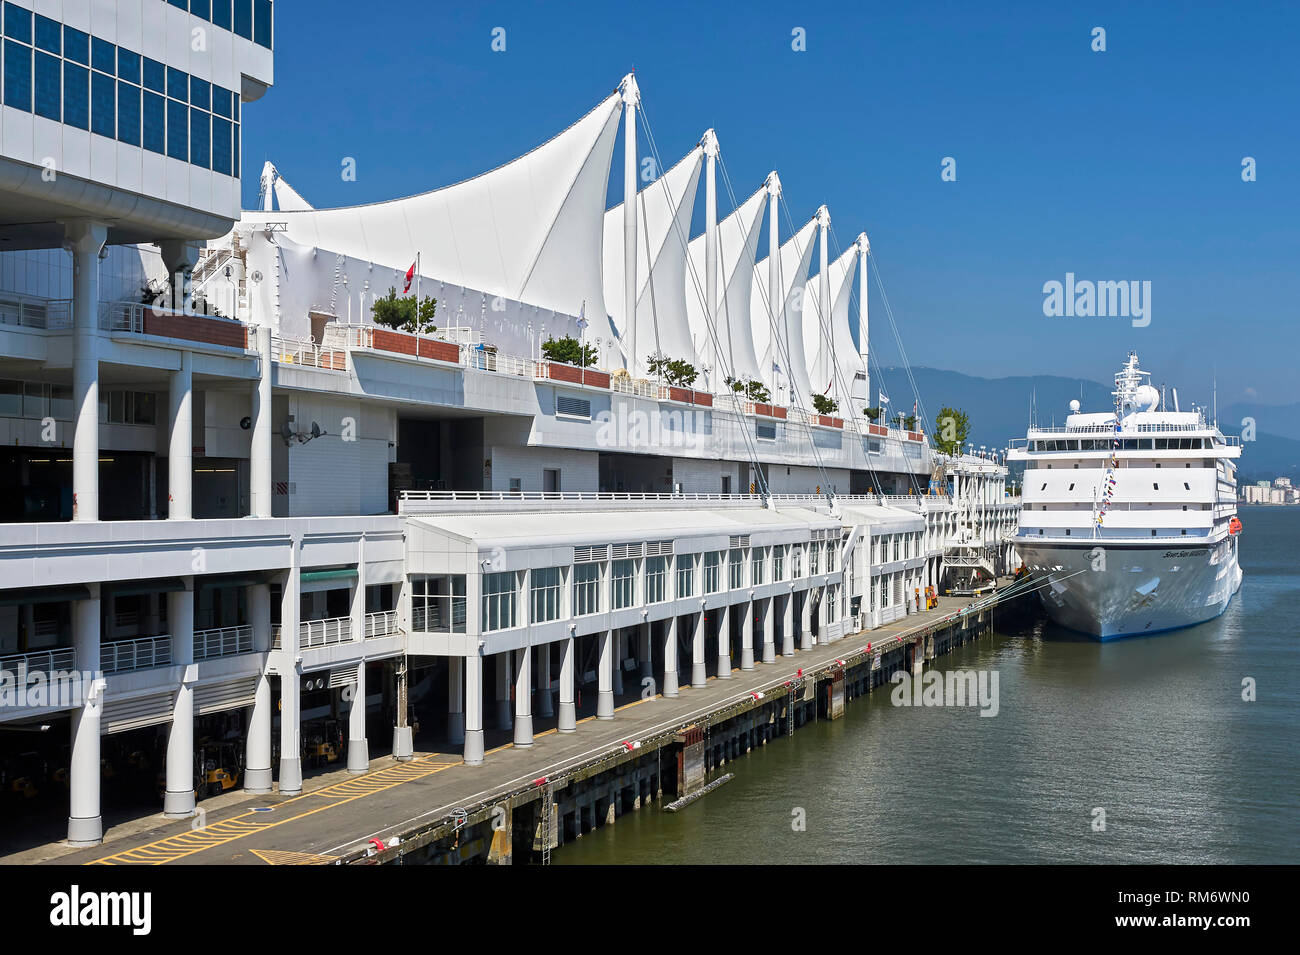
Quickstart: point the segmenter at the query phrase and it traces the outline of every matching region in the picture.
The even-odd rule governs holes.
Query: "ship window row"
[[[199,18],[268,49],[273,49],[273,0],[164,0],[170,5],[189,12]]]
[[[49,418],[59,421],[72,421],[74,408],[72,385],[14,380],[0,380],[0,417],[39,419]],[[158,397],[155,393],[120,390],[101,390],[98,401],[98,418],[100,423],[153,425],[157,423],[157,409]]]
[[[232,91],[6,2],[4,6],[0,100],[7,106],[229,176],[237,176],[239,167],[239,97]]]
[[[1211,439],[1202,437],[1182,438],[1146,438],[1136,439],[1130,438],[1120,439],[1118,450],[1187,450],[1208,448],[1212,447]],[[1104,451],[1117,450],[1114,438],[1104,439],[1036,439],[1029,442],[1029,451]]]

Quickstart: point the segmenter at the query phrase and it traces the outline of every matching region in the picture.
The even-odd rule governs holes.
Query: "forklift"
[[[0,788],[3,788],[7,801],[15,802],[21,805],[37,797],[46,781],[47,767],[45,761],[39,753],[33,751],[18,755],[7,760],[0,767]]]
[[[303,736],[303,763],[313,768],[318,768],[337,761],[341,758],[343,751],[343,724],[339,719],[327,718],[318,722],[319,730]]]
[[[221,741],[205,740],[195,748],[195,788],[196,798],[200,799],[221,794],[237,787],[242,776],[243,766],[242,747],[235,741]]]

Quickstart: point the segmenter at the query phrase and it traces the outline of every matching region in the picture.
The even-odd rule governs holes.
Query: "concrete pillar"
[[[718,631],[718,666],[717,679],[731,679],[730,628],[730,616],[731,608],[728,604],[720,608]]]
[[[194,606],[193,577],[183,578],[187,589],[167,594],[172,663],[181,668],[182,676],[173,703],[166,756],[166,784],[163,815],[168,818],[187,818],[193,814],[195,806],[194,775],[194,714],[193,685],[197,679],[193,650]]]
[[[624,692],[622,662],[625,656],[624,647],[625,636],[621,629],[616,629],[614,633],[613,646],[613,656],[612,687],[615,698],[622,696]]]
[[[705,614],[703,610],[693,615],[694,626],[692,640],[692,664],[691,687],[705,687],[707,679],[706,672],[705,647],[706,632],[705,623]]]
[[[511,665],[511,651],[504,651],[496,654],[495,683],[496,713],[496,722],[497,728],[509,730],[513,725],[513,705],[511,699],[511,684],[512,680]]]
[[[754,619],[757,608],[755,600],[751,599],[738,606],[743,613],[741,641],[741,671],[754,670]]]
[[[99,422],[98,418],[99,350],[98,310],[100,291],[98,255],[106,240],[108,227],[101,223],[79,220],[65,225],[65,235],[73,256],[73,399],[74,403],[73,466],[73,521],[97,521],[99,516]],[[99,664],[97,659],[89,672],[98,672]]]
[[[81,706],[71,712],[71,748],[69,770],[70,812],[68,826],[68,843],[75,846],[95,845],[102,842],[103,830],[100,806],[100,729],[103,701],[101,680],[95,680],[90,686],[82,685],[83,702]],[[100,584],[88,583],[89,598],[72,602],[72,621],[75,663],[79,673],[100,673]]]
[[[651,633],[651,623],[647,621],[640,624],[640,639],[638,651],[639,674],[644,688],[645,684],[644,680],[649,679],[653,680],[653,667]]]
[[[668,698],[674,698],[679,696],[678,657],[678,642],[677,635],[678,617],[674,615],[667,620],[665,631],[663,656],[664,662],[663,697]]]
[[[571,634],[559,643],[560,659],[558,729],[559,733],[568,733],[576,731],[575,684],[575,643],[574,638]]]
[[[465,743],[464,682],[464,662],[462,657],[449,657],[448,662],[448,740],[455,744]]]
[[[912,658],[912,675],[919,675],[923,672],[925,656],[924,640],[918,639],[913,643]]]
[[[271,762],[272,754],[272,696],[270,679],[263,668],[258,675],[246,744],[244,791],[251,793],[268,793],[272,791],[273,774]],[[261,654],[272,649],[269,584],[255,584],[248,587],[248,610],[252,633],[254,652]]]
[[[801,650],[809,650],[813,649],[812,623],[813,589],[809,588],[803,592],[803,600],[800,617]]]
[[[481,765],[484,757],[483,700],[483,657],[477,654],[472,654],[464,658],[463,667],[465,673],[464,696],[464,762],[468,765]]]
[[[553,692],[551,688],[551,647],[549,643],[540,645],[537,649],[538,657],[537,696],[537,716],[548,718],[554,716]]]
[[[776,597],[769,597],[759,603],[762,622],[762,662],[772,664],[775,660],[775,609],[774,604]]]
[[[531,647],[526,645],[516,651],[514,746],[519,747],[527,747],[533,745],[532,694],[532,666]]]
[[[352,593],[350,621],[352,641],[362,649],[362,659],[356,664],[356,679],[349,712],[349,729],[347,759],[348,772],[359,775],[369,771],[369,752],[366,723],[366,668],[364,652],[365,628],[366,565],[365,552],[366,541],[364,534],[358,539],[357,578]]]
[[[253,392],[250,461],[250,516],[267,519],[272,516],[273,500],[272,461],[274,432],[272,414],[272,376],[271,329],[267,326],[259,326],[254,330],[257,348],[260,358],[260,375]]]
[[[794,593],[792,592],[785,596],[783,603],[783,636],[782,655],[787,657],[795,655],[795,634],[793,609],[794,605]]]
[[[614,631],[606,629],[598,638],[599,644],[597,717],[602,720],[614,719],[613,671],[614,663]]]
[[[280,641],[286,670],[281,673],[279,791],[281,795],[296,794],[302,792],[302,779],[300,727],[301,672],[295,661],[299,655],[301,540],[296,538],[291,541],[291,564],[282,588]]]
[[[169,395],[168,520],[188,520],[192,518],[193,440],[192,352],[187,350],[180,353],[180,369],[171,373]]]

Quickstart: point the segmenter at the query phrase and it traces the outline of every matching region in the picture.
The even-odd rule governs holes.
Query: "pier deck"
[[[540,721],[534,745],[520,748],[508,742],[490,750],[482,766],[466,766],[457,752],[417,752],[413,760],[399,763],[390,757],[374,758],[371,773],[357,777],[338,771],[307,780],[300,796],[230,794],[202,805],[197,819],[174,821],[156,815],[108,830],[104,845],[76,850],[56,842],[0,858],[3,863],[102,864],[302,864],[352,861],[362,856],[371,839],[401,838],[441,821],[458,808],[482,808],[509,794],[532,788],[535,780],[560,776],[607,757],[627,754],[627,743],[663,738],[683,726],[726,713],[734,713],[754,700],[751,694],[780,687],[803,674],[805,679],[838,667],[837,661],[863,660],[865,646],[895,648],[904,634],[908,643],[948,625],[946,621],[970,603],[969,598],[941,597],[936,610],[913,613],[896,622],[764,664],[759,662],[752,671],[731,670],[731,680],[710,677],[706,686],[694,689],[685,681],[677,698],[636,699],[626,694],[613,720],[582,719],[573,734],[558,734],[552,721]]]

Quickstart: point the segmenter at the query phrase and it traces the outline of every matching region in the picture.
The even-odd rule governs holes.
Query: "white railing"
[[[40,672],[49,673],[72,670],[75,665],[75,651],[71,648],[56,648],[17,654],[13,654],[0,657],[0,672],[15,674],[21,666],[29,673]]]
[[[63,329],[70,328],[72,324],[72,301],[68,299],[49,299],[6,291],[0,293],[0,325],[8,325],[38,329]]]
[[[193,655],[195,660],[210,659],[251,652],[253,648],[253,635],[251,626],[241,626],[196,630],[193,635]]]
[[[341,371],[346,369],[345,352],[320,345],[305,340],[272,336],[272,360],[278,362]],[[357,329],[359,333],[365,329]]]
[[[666,400],[669,394],[667,387],[645,379],[634,379],[629,376],[616,374],[611,377],[611,390],[646,398],[658,400]]]
[[[394,611],[366,613],[365,620],[365,638],[390,635],[399,631],[398,614]]]
[[[536,362],[526,358],[504,354],[484,348],[480,348],[470,345],[463,350],[465,366],[476,370],[498,372],[530,378],[536,377]]]
[[[144,316],[146,308],[153,308],[137,302],[113,301],[111,302],[101,302],[99,308],[99,326],[102,330],[117,332],[144,333]]]
[[[171,664],[171,638],[168,634],[105,643],[101,647],[101,669],[104,673],[125,672]]]
[[[337,644],[351,640],[351,621],[349,617],[339,617],[300,622],[299,631],[299,648],[304,649]],[[277,649],[282,648],[281,625],[274,625],[273,630],[273,646]]]

